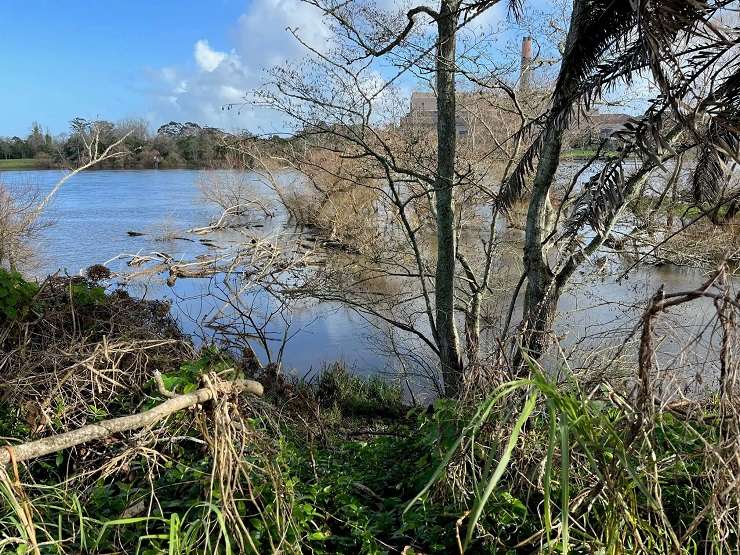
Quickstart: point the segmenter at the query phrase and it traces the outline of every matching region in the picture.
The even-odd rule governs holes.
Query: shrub
[[[401,389],[396,385],[378,376],[363,377],[350,373],[344,365],[340,363],[329,365],[319,376],[316,385],[316,394],[320,403],[325,406],[334,406],[344,415],[362,415],[397,416],[403,413],[404,409]]]
[[[31,307],[34,298],[39,288],[37,284],[26,281],[17,271],[9,271],[0,268],[0,321],[5,321],[18,319],[22,319],[27,314]]]

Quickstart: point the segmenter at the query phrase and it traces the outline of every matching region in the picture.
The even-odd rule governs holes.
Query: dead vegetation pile
[[[679,265],[689,265],[701,268],[713,267],[725,260],[735,268],[740,267],[740,220],[720,225],[716,225],[708,221],[702,221],[687,227],[680,233],[672,234],[660,249],[660,254],[670,262]]]
[[[205,348],[198,352],[182,336],[164,303],[134,299],[121,290],[106,294],[100,282],[108,276],[104,271],[88,272],[88,277],[51,277],[38,286],[16,274],[0,273],[0,313],[2,358],[0,362],[0,436],[5,436],[0,458],[0,550],[17,545],[31,553],[43,553],[48,548],[60,553],[128,553],[145,541],[155,553],[180,544],[180,552],[219,552],[224,543],[239,553],[280,552],[286,543],[292,553],[310,522],[297,523],[293,482],[284,474],[279,424],[293,417],[256,398],[264,393],[261,384],[244,378],[238,362],[216,349]]]
[[[124,392],[140,391],[144,383],[151,380],[154,370],[165,372],[178,367],[180,361],[193,358],[194,348],[181,333],[169,313],[169,306],[166,302],[134,299],[121,289],[107,295],[99,279],[106,276],[92,270],[89,277],[71,277],[51,276],[38,286],[19,317],[8,321],[0,333],[0,398],[5,405],[20,411],[33,434],[41,434],[76,427],[104,414],[108,401]]]

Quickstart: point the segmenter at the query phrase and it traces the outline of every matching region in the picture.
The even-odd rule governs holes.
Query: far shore
[[[47,159],[22,158],[24,159],[0,159],[0,172],[5,171],[36,170],[59,170],[65,168],[59,164]],[[220,166],[212,162],[198,164],[184,164],[176,165],[162,164],[158,167],[135,165],[127,165],[123,167],[103,167],[91,168],[94,170],[148,170],[152,169],[167,170],[192,169],[200,169],[204,170],[213,169],[235,169],[224,166]],[[588,149],[572,149],[563,152],[561,160],[568,161],[590,159],[595,155],[596,151]],[[617,151],[604,151],[599,158],[606,158],[615,156]]]
[[[53,162],[47,160],[29,159],[0,159],[0,172],[7,171],[20,171],[27,170],[31,171],[44,170],[62,170],[67,168]],[[122,167],[95,167],[87,171],[104,170],[153,170],[151,169],[166,170],[197,169],[206,170],[235,169],[224,166],[218,166],[214,164],[205,163],[203,164],[161,165],[157,168],[149,166],[134,165],[130,165]]]

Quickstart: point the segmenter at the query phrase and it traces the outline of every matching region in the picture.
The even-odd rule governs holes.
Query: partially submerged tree
[[[737,100],[740,34],[736,27],[725,25],[719,17],[725,11],[737,16],[737,1],[674,1],[608,2],[600,0],[575,0],[566,45],[551,105],[541,129],[498,199],[503,209],[530,193],[524,252],[526,287],[523,320],[523,346],[536,358],[543,353],[548,344],[560,296],[576,269],[599,249],[610,236],[625,207],[641,193],[648,178],[655,170],[666,172],[664,163],[691,149],[702,148],[694,179],[696,199],[708,195],[717,206],[732,201],[726,193],[726,164],[738,159],[737,132],[740,121]],[[551,199],[565,134],[571,122],[609,90],[621,83],[629,87],[637,77],[652,76],[661,92],[641,118],[636,118],[619,136],[624,145],[620,154],[589,179],[575,199],[564,198],[556,212]],[[531,192],[525,178],[535,169]],[[638,159],[635,170],[627,169],[627,160]],[[591,236],[583,243],[584,232]],[[572,209],[563,213],[569,203]]]
[[[386,13],[365,2],[309,1],[322,12],[334,31],[334,41],[324,50],[303,43],[312,53],[299,67],[277,67],[258,100],[287,115],[297,124],[300,141],[287,159],[310,178],[316,190],[327,189],[317,178],[373,189],[378,198],[377,212],[388,219],[394,233],[382,232],[373,265],[364,265],[365,274],[343,282],[357,285],[384,278],[397,282],[412,280],[412,290],[399,286],[392,298],[381,299],[366,288],[341,293],[324,283],[311,292],[325,298],[337,298],[419,338],[439,358],[446,395],[456,395],[462,387],[465,362],[477,364],[480,338],[482,300],[490,291],[490,280],[495,267],[496,213],[474,261],[458,243],[469,219],[479,208],[491,207],[494,194],[490,182],[505,177],[525,142],[509,139],[521,126],[536,118],[535,103],[521,103],[512,83],[506,82],[516,64],[497,66],[480,63],[491,39],[471,32],[461,44],[460,34],[471,27],[477,17],[500,2],[492,1],[465,2],[442,0],[436,10],[422,4],[402,12]],[[397,122],[404,114],[397,109],[395,81],[409,77],[417,80],[422,75],[433,88],[436,120],[416,125],[408,121],[399,127]],[[462,112],[477,124],[479,138],[457,139]],[[318,149],[329,151],[341,162],[326,168],[303,153]],[[467,82],[466,98],[471,99],[461,111],[458,81]],[[457,314],[464,314],[466,342],[461,345]],[[409,307],[404,317],[395,317],[389,308],[399,309]],[[509,9],[518,15],[519,2],[508,2]]]

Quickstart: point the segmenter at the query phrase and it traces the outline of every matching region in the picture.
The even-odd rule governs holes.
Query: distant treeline
[[[115,123],[104,121],[94,122],[101,131],[99,139],[101,151],[125,135],[124,147],[127,155],[104,162],[100,167],[111,168],[158,168],[195,167],[239,167],[249,163],[249,156],[241,153],[238,147],[240,142],[254,137],[247,131],[234,135],[212,127],[204,127],[192,122],[179,123],[174,121],[161,126],[154,134],[149,132],[147,121],[132,119]],[[80,130],[90,123],[80,117],[70,121],[70,133],[54,136],[43,130],[41,125],[34,122],[27,137],[0,137],[0,160],[35,159],[38,167],[52,167],[75,166],[84,156],[85,147]]]

